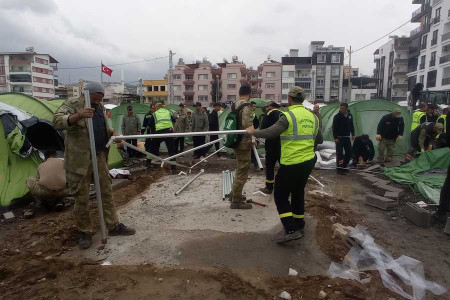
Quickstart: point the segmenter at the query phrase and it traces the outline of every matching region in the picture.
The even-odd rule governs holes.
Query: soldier
[[[75,196],[75,204],[74,211],[80,236],[79,245],[81,249],[88,249],[91,245],[92,225],[89,210],[89,191],[93,176],[89,135],[87,127],[87,118],[92,118],[93,123],[95,144],[97,153],[98,168],[103,205],[104,219],[110,235],[134,235],[136,231],[119,222],[112,196],[112,187],[107,162],[107,150],[106,145],[110,137],[117,134],[108,124],[101,102],[104,96],[104,87],[98,82],[89,82],[84,89],[90,92],[91,108],[84,108],[85,102],[83,95],[78,98],[73,98],[66,100],[56,112],[52,123],[57,130],[66,130],[65,151],[65,166],[68,189],[68,193]]]
[[[179,105],[179,109],[177,112],[176,117],[176,121],[174,127],[174,132],[177,133],[184,133],[188,131],[189,129],[189,120],[185,109],[185,105],[181,103]],[[179,138],[175,138],[175,153],[180,153],[184,152],[184,148],[185,138],[183,137],[177,137]]]
[[[133,109],[133,108],[130,104],[127,108],[128,112],[127,115],[124,116],[122,120],[122,125],[121,127],[123,136],[124,135],[139,135],[141,131],[141,125],[140,120],[138,116],[134,114]],[[137,151],[133,149],[127,147],[127,152],[129,156],[130,159],[135,158],[137,153]],[[127,139],[126,142],[135,146],[137,146],[137,139]]]
[[[150,134],[155,132],[155,128],[150,126],[151,120],[156,110],[156,108],[155,104],[151,104],[150,108],[150,112],[145,115],[141,131],[141,134]],[[145,151],[150,152],[151,150],[151,138],[146,138],[145,141]],[[146,167],[149,168],[151,167],[151,163],[147,157],[146,163]]]
[[[410,141],[410,149],[406,157],[406,161],[411,161],[414,156],[419,152],[421,153],[432,150],[432,146],[437,136],[443,132],[443,125],[439,123],[426,122],[421,125],[411,132]]]
[[[395,150],[395,144],[400,141],[404,133],[404,121],[400,109],[395,109],[393,113],[387,114],[382,117],[377,127],[377,134],[376,139],[379,143],[378,147],[379,153],[378,161],[380,164],[392,162]]]
[[[209,129],[209,125],[208,114],[202,109],[202,105],[199,101],[195,105],[195,110],[192,115],[191,132],[207,132]],[[193,144],[194,148],[205,144],[206,138],[205,136],[193,136]],[[202,148],[194,151],[194,159],[199,159],[203,157],[206,153],[205,148]]]

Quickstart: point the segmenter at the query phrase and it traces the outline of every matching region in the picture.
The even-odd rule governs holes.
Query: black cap
[[[202,107],[202,104],[200,102],[196,102],[195,105],[197,107]]]
[[[185,107],[185,106],[182,102],[181,104],[180,102],[179,107]]]
[[[130,104],[127,108],[128,110],[133,109],[133,108]]]
[[[277,108],[280,108],[280,105],[276,102],[272,101],[267,105],[270,106]]]

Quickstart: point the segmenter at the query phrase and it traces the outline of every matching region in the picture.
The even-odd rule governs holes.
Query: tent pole
[[[193,152],[194,151],[205,147],[216,143],[224,139],[222,138],[215,140],[204,144],[200,146],[193,148],[178,154],[172,156],[164,159],[164,163],[165,162],[174,158],[178,157],[187,153]]]

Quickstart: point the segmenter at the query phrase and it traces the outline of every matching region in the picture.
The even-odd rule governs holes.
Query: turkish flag
[[[102,64],[102,72],[106,74],[111,77],[111,75],[113,71],[113,70],[109,68]]]

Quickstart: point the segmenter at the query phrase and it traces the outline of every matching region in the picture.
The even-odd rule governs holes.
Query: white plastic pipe
[[[255,146],[253,144],[253,148],[252,148],[257,162],[259,170],[262,170],[263,168],[260,158],[258,154]]]
[[[225,148],[225,146],[221,148],[208,156],[198,162],[189,168],[191,169],[193,168],[207,159],[211,157],[219,152]]]
[[[317,183],[323,188],[325,187],[321,182],[312,176],[310,174],[309,178],[310,178]]]
[[[216,131],[198,132],[176,133],[153,134],[141,135],[118,136],[112,136],[111,138],[112,140],[117,139],[132,139],[149,138],[153,138],[178,137],[199,136],[217,135],[236,134],[246,134],[246,130],[231,130],[227,131]],[[215,140],[216,143],[219,140]]]
[[[98,170],[97,154],[96,153],[94,134],[93,126],[93,122],[92,118],[87,118],[88,124],[88,130],[90,142],[90,146],[92,163],[94,179],[94,183],[96,192],[98,210],[100,225],[102,241],[103,244],[106,244],[107,242],[106,228],[104,220],[102,200]],[[85,90],[85,108],[91,108],[90,97],[89,91]]]
[[[200,169],[202,170],[187,183],[176,192],[175,195],[178,195],[180,193],[189,185],[197,178],[204,173],[204,169]]]
[[[215,140],[204,144],[200,146],[193,148],[178,154],[172,156],[164,159],[162,160],[165,162],[167,161],[183,155],[205,147],[215,143],[219,142],[224,139],[222,138]]]

